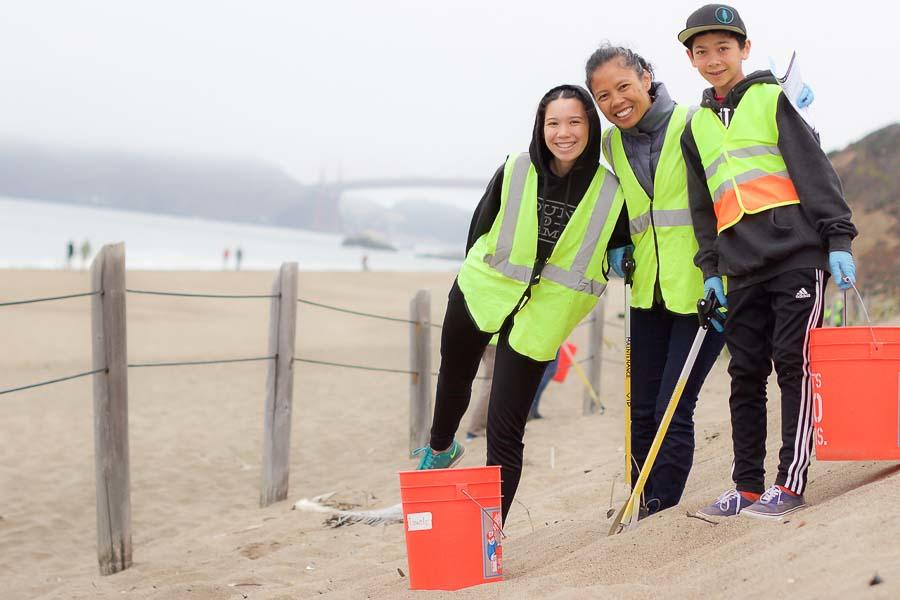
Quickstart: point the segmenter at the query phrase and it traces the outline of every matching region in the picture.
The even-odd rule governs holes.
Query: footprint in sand
[[[240,554],[251,560],[255,560],[279,549],[282,545],[278,542],[261,542],[259,543],[253,543],[240,547]]]

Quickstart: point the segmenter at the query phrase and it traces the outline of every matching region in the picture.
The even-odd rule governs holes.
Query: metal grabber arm
[[[625,429],[624,434],[625,458],[625,479],[627,488],[631,489],[632,477],[631,426],[631,403],[632,399],[631,388],[631,315],[630,310],[633,276],[636,266],[631,248],[626,248],[622,265],[624,277],[624,314],[625,318],[624,335],[624,397],[625,401],[624,412]]]
[[[714,291],[710,290],[709,294],[698,301],[697,308],[700,325],[667,407],[654,438],[645,461],[628,499],[615,516],[607,535],[613,535],[636,523],[638,514],[637,501],[641,495],[682,394],[710,325],[713,320],[724,323],[725,317],[718,302]]]

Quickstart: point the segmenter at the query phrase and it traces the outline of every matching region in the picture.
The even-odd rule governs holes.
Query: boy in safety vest
[[[813,439],[812,396],[808,350],[809,330],[821,325],[828,270],[843,289],[855,281],[855,265],[849,248],[856,231],[837,176],[814,134],[791,104],[769,70],[743,75],[742,63],[752,48],[739,13],[730,6],[714,4],[701,7],[688,17],[685,29],[678,35],[693,66],[712,87],[704,91],[701,106],[682,135],[682,148],[687,166],[690,210],[699,249],[694,260],[704,275],[704,294],[714,289],[720,303],[729,307],[724,333],[731,358],[728,370],[732,380],[730,402],[734,459],[732,475],[736,488],[726,492],[698,513],[720,518],[739,514],[775,520],[803,507]],[[781,394],[782,438],[777,476],[772,487],[765,487],[766,383],[774,362]],[[728,295],[724,294],[721,276],[728,276]]]

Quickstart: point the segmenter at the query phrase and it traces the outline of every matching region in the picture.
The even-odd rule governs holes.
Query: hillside
[[[303,185],[275,166],[259,162],[215,159],[197,159],[142,155],[113,151],[94,151],[6,140],[0,140],[0,196],[70,204],[82,204],[173,215],[252,223],[260,223],[324,231],[340,231],[341,225],[337,203],[316,193],[312,187]]]
[[[846,197],[853,211],[853,219],[859,230],[859,235],[854,243],[853,252],[858,264],[859,285],[866,293],[880,296],[886,300],[896,297],[900,281],[900,201],[900,123],[895,123],[870,134],[840,151],[834,152],[829,155],[841,179]]]

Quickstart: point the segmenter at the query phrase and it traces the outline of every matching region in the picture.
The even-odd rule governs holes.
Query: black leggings
[[[488,412],[487,435],[487,465],[501,465],[502,514],[505,521],[517,489],[521,475],[523,460],[523,437],[528,413],[545,369],[550,362],[536,361],[518,353],[508,346],[508,333],[511,323],[509,318],[501,329],[496,355]],[[450,446],[469,403],[473,383],[481,357],[492,336],[479,330],[469,315],[462,292],[455,281],[449,295],[449,301],[443,324],[441,343],[441,357],[430,445],[433,450],[444,450]]]

